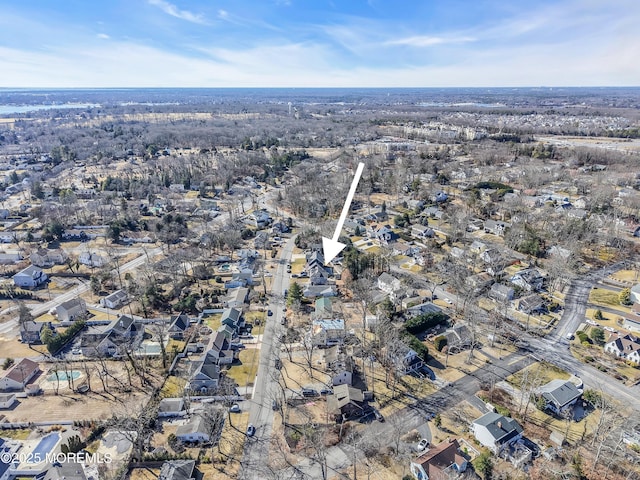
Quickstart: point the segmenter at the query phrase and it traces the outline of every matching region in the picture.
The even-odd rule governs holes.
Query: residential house
[[[177,439],[181,442],[186,443],[206,443],[210,441],[210,429],[208,423],[204,417],[199,415],[195,416],[187,423],[178,427],[175,434]]]
[[[636,316],[638,315],[634,316],[634,318],[630,318],[632,314],[628,314],[626,315],[628,316],[624,317],[622,327],[628,330],[633,332],[640,333],[640,317]]]
[[[3,409],[7,409],[11,408],[16,401],[16,395],[12,393],[8,393],[10,394],[0,394],[0,410]]]
[[[56,314],[59,321],[63,323],[67,323],[72,322],[80,318],[86,317],[88,312],[86,302],[82,298],[78,297],[79,298],[72,299],[62,303],[56,307]]]
[[[488,295],[491,298],[499,302],[507,302],[513,300],[514,296],[514,289],[505,285],[496,283],[492,285]]]
[[[15,285],[22,288],[34,288],[39,286],[43,284],[48,280],[48,276],[44,273],[42,269],[33,265],[29,266],[14,275],[12,278]]]
[[[315,302],[315,308],[314,317],[318,319],[330,319],[333,317],[332,304],[332,300],[328,297],[320,297]]]
[[[232,350],[228,339],[223,332],[218,331],[215,334],[209,344],[209,349],[205,355],[205,362],[220,365],[227,365],[232,363],[238,357],[238,351]]]
[[[310,285],[305,287],[303,291],[303,295],[307,298],[312,299],[312,298],[336,296],[337,292],[334,285],[316,285],[314,286]]]
[[[88,252],[84,252],[80,254],[78,259],[79,263],[92,268],[98,268],[102,267],[108,263],[108,261],[106,257],[99,255],[95,253]]]
[[[239,329],[244,326],[245,323],[242,314],[242,310],[235,308],[228,308],[223,311],[221,319],[221,324],[226,325],[232,328],[237,331]]]
[[[159,480],[193,480],[198,477],[194,474],[195,464],[195,460],[171,460],[163,463],[158,479]]]
[[[375,237],[383,244],[388,244],[398,239],[399,238],[398,234],[393,231],[389,225],[385,225],[375,231]]]
[[[249,289],[245,287],[235,287],[227,290],[227,294],[223,302],[223,305],[228,308],[242,308],[247,302],[249,295]]]
[[[82,336],[81,343],[82,354],[86,356],[117,357],[122,355],[123,348],[132,348],[140,342],[144,333],[144,327],[140,325],[132,318],[126,315],[122,315],[107,325],[89,326]]]
[[[505,236],[506,230],[512,226],[508,223],[500,221],[497,221],[489,219],[484,222],[484,227],[485,233],[490,233],[499,236]]]
[[[26,358],[24,358],[4,372],[0,378],[0,391],[3,392],[23,390],[32,378],[40,371],[38,363]]]
[[[30,254],[30,259],[32,264],[42,268],[50,268],[56,265],[64,264],[68,260],[68,255],[61,249],[52,250],[40,248]]]
[[[281,235],[290,231],[290,229],[288,225],[282,221],[277,221],[279,222],[275,222],[272,226],[271,233],[277,235]]]
[[[377,222],[382,222],[387,221],[389,217],[387,212],[385,208],[380,207],[372,212],[368,217],[370,219]]]
[[[309,284],[312,285],[326,285],[328,282],[329,273],[324,269],[326,268],[315,265],[308,268]]]
[[[524,290],[530,292],[540,291],[543,287],[544,279],[536,268],[528,268],[520,271],[513,275],[510,280],[514,285],[518,286]]]
[[[408,257],[412,257],[421,251],[420,247],[408,243],[402,242],[394,242],[390,244],[393,255],[403,255]]]
[[[527,314],[540,313],[545,311],[545,306],[544,301],[540,295],[536,294],[531,294],[527,296],[520,299],[518,303],[518,310],[519,310]]]
[[[640,365],[640,339],[632,334],[623,335],[613,334],[605,345],[604,347],[604,351],[617,357]]]
[[[237,329],[231,326],[225,324],[223,325],[222,325],[218,328],[217,333],[223,334],[225,338],[230,341],[237,337]]]
[[[440,219],[443,217],[444,213],[439,207],[435,206],[431,206],[424,209],[423,214],[427,215],[428,217],[436,219]]]
[[[313,342],[315,345],[324,347],[339,344],[343,342],[345,335],[345,322],[341,319],[334,320],[314,320],[312,323],[312,334]]]
[[[129,297],[127,293],[123,290],[118,290],[101,299],[100,300],[100,305],[107,308],[112,309],[117,309],[123,306],[128,303]]]
[[[428,238],[432,238],[436,235],[433,229],[427,225],[415,224],[411,226],[411,234],[414,238],[421,239]]]
[[[492,285],[494,281],[492,277],[489,273],[485,272],[481,272],[481,273],[469,276],[465,279],[465,283],[472,288],[475,294],[479,294],[487,289]]]
[[[340,346],[334,346],[326,350],[333,352],[329,355],[325,355],[325,361],[327,364],[332,386],[343,385],[343,384],[352,385],[353,383],[353,377],[356,370],[355,362],[352,357],[339,350]]]
[[[423,359],[412,349],[403,343],[400,343],[396,349],[392,351],[388,350],[386,352],[387,360],[390,364],[394,365],[397,371],[403,374],[407,374],[421,369],[424,365]]]
[[[405,316],[411,318],[428,313],[442,313],[442,309],[436,305],[431,302],[424,302],[417,305],[411,306],[407,308],[405,312]]]
[[[272,220],[268,212],[264,210],[257,210],[252,213],[252,221],[254,225],[259,229],[265,228],[271,224]]]
[[[324,256],[320,251],[316,250],[312,250],[312,251],[306,254],[306,269],[307,271],[314,267],[325,268]]]
[[[46,327],[51,329],[51,322],[38,322],[31,320],[20,324],[20,333],[21,339],[24,343],[31,344],[41,344],[41,331]]]
[[[448,196],[445,192],[441,191],[440,191],[431,197],[431,200],[437,203],[442,203],[448,200]]]
[[[43,480],[93,480],[95,477],[91,475],[87,476],[81,464],[74,461],[64,462],[60,462],[56,461],[50,465],[48,469],[43,473],[31,478],[37,478]]]
[[[184,398],[179,397],[177,398],[165,398],[160,401],[158,411],[158,417],[181,417],[187,414],[185,406]]]
[[[475,420],[471,426],[471,430],[477,440],[495,454],[499,455],[503,449],[514,443],[522,437],[523,429],[514,419],[499,414],[494,412],[490,412]]]
[[[256,234],[256,235],[254,239],[254,248],[257,249],[270,249],[271,247],[271,241],[269,240],[269,236],[266,232],[262,231],[261,231]]]
[[[487,246],[483,243],[479,241],[476,240],[475,239],[469,247],[469,251],[475,255],[479,255],[487,249]]]
[[[23,257],[21,253],[17,252],[15,253],[0,253],[0,265],[9,265],[17,263],[23,260]]]
[[[345,384],[338,385],[333,388],[333,394],[327,395],[327,407],[328,411],[338,422],[361,416],[364,412],[366,406],[362,390],[353,387],[345,383]]]
[[[377,283],[378,289],[379,289],[388,294],[392,294],[393,292],[398,290],[401,288],[401,284],[400,280],[385,272],[383,272],[378,278]]]
[[[473,332],[465,325],[458,323],[453,327],[445,331],[444,335],[447,339],[447,348],[449,352],[459,351],[470,346],[474,340]]]
[[[574,405],[581,398],[582,392],[571,382],[560,379],[555,379],[540,388],[537,393],[542,396],[546,404],[545,408],[550,410],[556,414],[560,415]]]
[[[191,362],[192,372],[186,388],[193,392],[206,393],[209,391],[214,390],[218,387],[220,378],[220,367],[215,363],[213,358],[206,355],[205,356],[204,360],[195,361]]]
[[[467,459],[461,454],[458,440],[454,439],[445,441],[431,448],[412,461],[410,467],[411,472],[417,480],[438,480],[452,478],[456,478],[458,474],[466,471],[467,465]]]
[[[168,334],[172,339],[181,340],[184,338],[185,332],[189,329],[190,325],[190,320],[187,314],[180,313],[179,315],[172,316],[170,319],[170,323],[168,329]]]

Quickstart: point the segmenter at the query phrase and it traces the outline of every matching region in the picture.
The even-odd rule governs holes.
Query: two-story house
[[[490,412],[473,421],[471,426],[471,430],[477,440],[484,446],[497,455],[505,448],[514,443],[522,437],[523,429],[514,419],[499,414],[494,412]]]

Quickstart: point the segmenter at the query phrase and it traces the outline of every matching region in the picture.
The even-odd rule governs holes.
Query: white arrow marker
[[[353,180],[340,216],[332,239],[324,237],[322,239],[324,260],[326,265],[339,254],[346,246],[346,245],[337,241],[341,232],[358,184],[364,168],[364,163],[359,163]]]

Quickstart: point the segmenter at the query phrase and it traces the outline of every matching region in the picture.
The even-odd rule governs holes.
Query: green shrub
[[[446,345],[447,345],[448,341],[447,337],[443,335],[440,335],[434,339],[434,345],[436,349],[440,352],[441,352]]]
[[[448,320],[448,316],[442,312],[429,312],[415,317],[409,320],[405,324],[405,330],[411,334],[419,333],[425,330],[446,322]]]

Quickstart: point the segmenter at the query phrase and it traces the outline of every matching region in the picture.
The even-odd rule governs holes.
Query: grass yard
[[[168,376],[160,392],[160,396],[163,398],[169,398],[182,397],[186,383],[186,380],[182,378],[174,376]]]
[[[236,381],[239,386],[253,386],[257,372],[259,363],[260,350],[256,348],[248,348],[240,351],[239,356],[240,364],[232,364],[226,375]]]
[[[257,336],[263,334],[266,322],[266,313],[261,311],[249,311],[244,314],[245,321],[254,325],[254,326],[251,332],[252,335]],[[255,322],[259,320],[259,325]]]
[[[621,305],[619,301],[619,297],[618,292],[609,290],[607,289],[593,288],[590,293],[588,302],[596,305],[600,305],[610,307],[625,313],[629,313],[631,312],[630,308]]]
[[[215,332],[221,326],[221,322],[222,314],[220,313],[218,314],[214,314],[209,316],[204,319],[205,320],[205,324]]]
[[[7,439],[18,440],[26,440],[29,436],[32,430],[26,429],[4,429],[0,431],[0,437]]]
[[[306,262],[305,258],[300,258],[293,260],[291,263],[291,273],[294,274],[300,274],[303,270],[306,263]]]
[[[525,372],[529,374],[531,379],[532,378],[538,377],[542,386],[543,385],[553,380],[558,379],[567,380],[571,378],[571,374],[553,365],[546,362],[538,362],[514,374],[507,377],[506,381],[514,386],[519,387],[522,383]]]
[[[611,279],[621,282],[629,282],[634,283],[638,282],[639,278],[639,272],[636,270],[620,270],[610,275]]]

